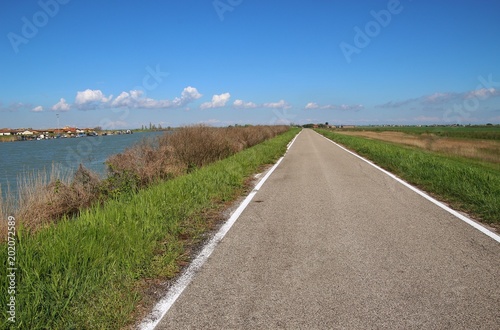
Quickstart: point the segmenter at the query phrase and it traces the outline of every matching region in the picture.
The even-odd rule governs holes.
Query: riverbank
[[[287,143],[297,134],[298,129],[291,129],[281,135],[239,152],[227,158],[200,168],[192,168],[189,173],[166,181],[157,182],[135,193],[126,193],[101,205],[89,208],[73,219],[66,218],[56,224],[43,228],[34,234],[30,234],[23,228],[18,228],[15,250],[16,286],[15,298],[16,324],[27,328],[78,329],[119,329],[133,322],[143,306],[148,304],[144,299],[150,283],[160,283],[175,275],[190,258],[190,248],[217,222],[219,211],[245,191],[245,182],[264,165],[273,163],[285,152]],[[0,304],[7,307],[8,287],[4,280],[0,297]],[[2,312],[2,327],[9,326],[7,313],[5,308]],[[5,243],[0,258],[7,260],[7,251]],[[5,266],[0,273],[5,278],[7,270]]]
[[[164,129],[134,129],[112,130],[101,130],[85,129],[81,130],[76,128],[63,129],[57,130],[52,129],[50,130],[36,130],[14,129],[11,130],[7,129],[0,130],[0,142],[10,142],[33,141],[52,140],[70,138],[93,137],[120,135],[125,135],[137,133],[166,132],[176,130],[169,127]]]

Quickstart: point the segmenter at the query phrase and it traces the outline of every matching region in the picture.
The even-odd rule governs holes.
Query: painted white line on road
[[[500,236],[479,224],[467,217],[456,211],[439,201],[430,196],[423,191],[415,187],[386,170],[375,164],[369,160],[347,149],[341,145],[316,132],[318,134],[324,138],[338,147],[360,159],[381,171],[397,181],[426,199],[450,213],[471,226],[500,243]]]
[[[197,257],[193,260],[189,266],[176,281],[172,287],[168,291],[165,297],[158,302],[148,317],[139,325],[139,329],[144,330],[153,330],[159,323],[182,293],[190,283],[196,274],[207,260],[214,250],[230,229],[251,201],[260,188],[282,161],[284,157],[283,155],[258,183],[250,193],[238,207],[227,221],[204,247]],[[291,142],[286,146],[288,151],[300,133],[300,131]]]

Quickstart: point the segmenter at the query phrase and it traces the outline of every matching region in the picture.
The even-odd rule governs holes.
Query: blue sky
[[[314,1],[213,0],[153,1],[40,0],[20,2],[9,0],[4,2],[0,17],[0,127],[22,127],[47,128],[57,126],[57,113],[61,126],[120,128],[134,128],[151,123],[172,126],[203,123],[219,126],[238,124],[320,123],[341,124],[469,124],[500,123],[500,1],[425,1],[421,0],[347,1],[320,0]]]

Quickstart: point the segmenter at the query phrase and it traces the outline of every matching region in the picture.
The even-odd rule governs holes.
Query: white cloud
[[[35,112],[41,112],[43,111],[43,107],[41,106],[37,106],[35,107],[30,111]]]
[[[453,97],[456,95],[453,93],[436,93],[423,97],[422,103],[431,104],[437,104],[444,103],[448,101]]]
[[[233,106],[234,108],[243,109],[247,109],[256,108],[257,106],[258,105],[252,102],[244,102],[243,100],[239,99],[238,99],[233,102]]]
[[[288,109],[292,107],[284,100],[280,100],[279,102],[275,102],[265,103],[264,102],[263,107],[267,108],[278,109]]]
[[[481,88],[483,89],[479,89],[465,93],[464,98],[467,99],[473,98],[475,97],[481,99],[485,99],[492,96],[499,96],[500,94],[500,90],[498,90],[494,88]]]
[[[53,111],[60,111],[65,112],[70,110],[70,106],[66,101],[64,98],[61,98],[59,102],[52,106],[51,109]]]
[[[132,104],[133,97],[131,94],[136,91],[130,91],[130,93],[126,92],[122,92],[111,102],[111,106],[114,107],[130,107]]]
[[[100,104],[104,104],[108,102],[113,98],[111,94],[108,98],[103,94],[101,90],[92,90],[88,89],[84,91],[78,91],[75,100],[75,104],[78,108],[83,109],[93,109],[98,108]]]
[[[111,107],[124,107],[137,108],[156,109],[179,108],[203,96],[194,87],[188,86],[183,91],[180,97],[176,97],[173,101],[165,99],[166,100],[157,100],[145,97],[143,97],[143,91],[139,90],[132,90],[128,92],[121,92],[110,104]]]
[[[196,88],[189,86],[185,88],[181,94],[181,97],[179,98],[174,99],[173,103],[177,106],[181,107],[190,102],[200,98],[203,96],[199,93]]]
[[[319,108],[319,105],[317,103],[313,102],[309,102],[305,107],[305,109],[315,109]]]
[[[391,101],[385,103],[380,105],[377,105],[374,107],[379,108],[399,108],[406,105],[413,103],[417,99],[408,99],[406,100],[397,102]]]
[[[338,109],[346,111],[356,111],[360,110],[364,108],[364,106],[360,104],[356,105],[347,105],[343,104],[339,106],[334,106],[333,105],[334,109]]]
[[[200,109],[218,108],[223,107],[225,106],[227,102],[230,98],[230,93],[222,93],[224,94],[217,95],[213,95],[212,100],[211,102],[207,102],[203,103],[200,105]]]
[[[348,105],[344,104],[338,105],[323,105],[321,106],[314,102],[309,102],[305,107],[305,109],[310,110],[314,109],[333,110],[352,111],[356,111],[360,110],[364,108],[364,106],[360,104],[356,105]]]

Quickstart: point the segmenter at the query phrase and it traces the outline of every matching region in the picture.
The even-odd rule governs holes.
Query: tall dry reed
[[[66,215],[70,216],[78,213],[81,208],[91,206],[99,197],[99,192],[101,180],[97,175],[80,165],[76,172],[71,175],[54,165],[50,174],[45,172],[33,173],[23,177],[19,184],[18,190],[19,192],[16,218],[20,219],[28,229],[34,229],[61,218]]]

